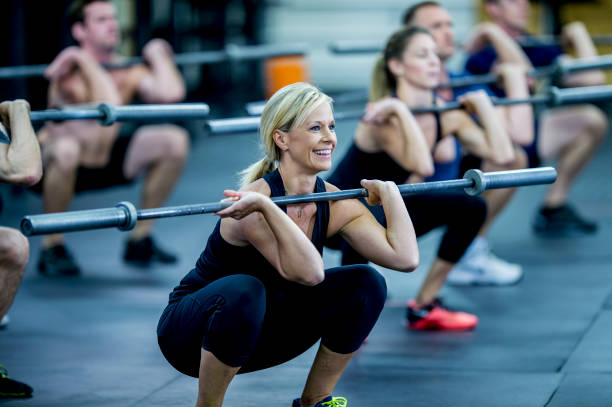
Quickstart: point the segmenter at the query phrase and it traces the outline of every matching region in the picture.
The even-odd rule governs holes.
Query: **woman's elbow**
[[[420,260],[418,252],[414,253],[408,253],[402,256],[395,268],[398,271],[406,273],[409,273],[415,270],[419,266]]]
[[[324,280],[325,277],[324,266],[322,261],[307,268],[303,267],[294,270],[290,272],[281,272],[284,278],[302,285],[309,286],[314,286],[320,283]]]
[[[515,160],[515,153],[514,149],[511,144],[507,148],[499,148],[491,153],[491,160],[495,165],[502,166],[510,166]]]
[[[297,282],[298,282],[303,285],[310,286],[315,286],[319,284],[324,281],[325,277],[325,274],[323,268],[309,272],[306,276],[302,276]]]
[[[433,175],[435,171],[435,167],[433,161],[429,162],[420,164],[416,171],[420,177],[421,176],[423,178],[427,178],[432,176]]]
[[[532,144],[534,140],[534,133],[533,124],[528,128],[522,129],[524,128],[509,129],[508,132],[510,137],[513,142],[518,144],[522,146],[527,146]]]

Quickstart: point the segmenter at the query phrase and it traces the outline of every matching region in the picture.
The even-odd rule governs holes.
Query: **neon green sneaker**
[[[328,396],[328,397],[318,402],[314,407],[347,407],[348,403],[345,397],[336,397]],[[300,398],[298,398],[293,401],[292,407],[303,407],[300,403]]]
[[[33,389],[28,385],[9,378],[7,374],[7,370],[0,365],[0,399],[5,398],[28,398],[32,396]]]

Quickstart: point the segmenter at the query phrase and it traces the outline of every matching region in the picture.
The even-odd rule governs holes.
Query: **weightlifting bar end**
[[[26,217],[23,217],[20,223],[20,228],[22,233],[26,236],[30,236],[34,234],[32,224],[28,216],[24,216]]]
[[[551,167],[539,167],[530,169],[501,171],[484,173],[477,169],[470,169],[465,173],[463,178],[473,181],[473,185],[465,188],[465,192],[470,196],[478,195],[488,189],[512,188],[513,187],[555,183],[557,176],[557,172],[555,168]]]

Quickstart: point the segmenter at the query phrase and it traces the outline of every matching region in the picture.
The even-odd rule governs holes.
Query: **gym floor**
[[[531,223],[546,186],[522,188],[490,232],[490,242],[499,257],[524,265],[525,277],[518,285],[507,287],[445,287],[442,294],[449,305],[479,315],[480,323],[474,332],[454,333],[408,332],[402,325],[405,301],[415,295],[434,255],[440,234],[435,232],[420,239],[421,267],[408,276],[383,269],[389,288],[389,301],[367,342],[354,357],[334,393],[348,398],[350,407],[487,406],[612,406],[612,184],[609,179],[612,142],[609,137],[572,191],[572,202],[581,212],[599,221],[600,229],[596,236],[541,239],[532,234]],[[32,257],[19,292],[9,313],[12,323],[0,333],[0,361],[13,377],[34,387],[34,398],[22,400],[0,400],[1,406],[131,406],[194,406],[198,380],[178,373],[165,361],[157,346],[155,328],[170,291],[195,263],[217,219],[210,215],[159,220],[154,233],[163,246],[181,254],[180,264],[143,270],[125,265],[120,258],[127,235],[116,230],[71,233],[66,239],[83,271],[77,278],[50,278],[39,275],[35,268],[41,237],[30,238]],[[209,137],[195,136],[186,170],[168,205],[217,201],[223,189],[236,186],[237,172],[259,157],[256,134]],[[289,406],[292,399],[299,396],[316,348],[290,362],[261,372],[238,376],[229,388],[224,406]],[[17,227],[21,215],[41,212],[41,197],[28,192],[16,195],[3,186],[4,209],[0,224]],[[138,203],[140,183],[131,186],[80,195],[73,203],[72,210],[112,206],[123,199]],[[335,154],[335,163],[350,142],[356,122],[338,123],[339,144]],[[339,264],[339,252],[325,251],[324,259],[328,268]],[[284,332],[289,337],[300,332]]]

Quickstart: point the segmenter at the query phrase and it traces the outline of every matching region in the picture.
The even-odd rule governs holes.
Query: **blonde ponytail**
[[[249,184],[262,177],[266,174],[271,172],[275,170],[276,166],[274,160],[270,160],[267,155],[264,158],[252,164],[248,167],[240,172],[240,180],[241,188]]]
[[[390,84],[388,78],[388,69],[383,53],[377,59],[374,68],[372,72],[369,93],[369,99],[371,103],[390,95],[396,86]]]

